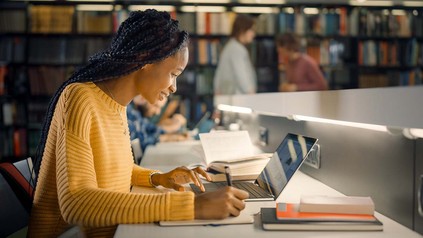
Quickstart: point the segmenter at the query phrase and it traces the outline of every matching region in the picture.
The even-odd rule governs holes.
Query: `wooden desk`
[[[257,237],[281,237],[300,238],[304,237],[363,238],[369,237],[374,238],[419,238],[423,237],[417,233],[398,223],[378,213],[375,214],[384,224],[384,231],[380,232],[358,232],[354,231],[350,232],[300,231],[264,231],[261,226],[261,221],[258,213],[261,207],[275,207],[275,201],[270,202],[248,202],[244,212],[248,213],[254,216],[254,224],[240,225],[208,226],[160,227],[157,223],[145,224],[125,224],[119,225],[115,235],[116,238],[147,237],[170,237],[175,238],[179,237],[184,238],[199,237],[203,238],[228,237],[256,238]],[[143,159],[140,164],[145,167],[167,171],[175,167],[199,162],[199,157],[194,152],[193,147],[198,146],[199,142],[192,142],[163,143],[147,149]],[[299,171],[294,176],[277,200],[283,202],[299,202],[301,195],[340,195],[340,193],[320,182]],[[164,192],[159,189],[134,188],[133,192]]]

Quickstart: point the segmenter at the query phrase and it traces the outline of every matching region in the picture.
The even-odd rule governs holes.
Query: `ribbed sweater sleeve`
[[[43,209],[60,210],[60,217],[65,223],[83,225],[87,230],[120,224],[152,222],[162,220],[181,220],[194,218],[194,196],[192,192],[174,192],[155,194],[142,194],[130,193],[130,184],[152,186],[149,181],[149,176],[154,171],[134,165],[130,145],[125,112],[126,108],[116,103],[91,82],[83,84],[73,84],[67,87],[62,94],[56,107],[54,117],[49,135],[38,182],[41,187],[37,186],[31,222],[37,223],[36,218],[45,221],[33,230],[48,232],[53,227],[57,227],[57,219],[50,214],[44,214]],[[53,189],[56,182],[57,193],[45,189]],[[43,232],[36,234],[42,236]]]

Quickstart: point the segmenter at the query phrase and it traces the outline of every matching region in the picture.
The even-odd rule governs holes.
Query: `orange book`
[[[211,13],[207,13],[209,12],[205,13],[205,32],[206,34],[210,34],[212,33],[211,30]]]
[[[346,7],[341,7],[339,13],[340,11],[339,18],[339,34],[342,35],[347,35],[347,21],[348,15]]]
[[[363,65],[364,61],[363,63],[363,43],[364,42],[360,41],[358,47],[358,61],[359,65]]]
[[[379,43],[379,50],[380,60],[379,64],[383,66],[385,66],[389,65],[388,48],[388,43],[386,41],[382,41],[380,42]]]
[[[18,130],[15,130],[13,134],[13,139],[14,155],[16,156],[20,156],[22,155],[21,150],[21,146],[20,148],[21,143],[20,140],[21,142],[20,134]]]
[[[396,66],[398,65],[397,52],[397,45],[396,43],[392,43],[390,47],[390,58],[391,62],[390,62],[392,66]]]
[[[7,70],[6,66],[0,66],[0,95],[3,95],[5,92],[6,84],[5,79],[7,71]]]
[[[299,204],[289,203],[276,203],[276,216],[278,220],[290,220],[313,221],[376,221],[375,215],[354,214],[350,214],[328,213],[321,213],[303,212],[299,212]]]

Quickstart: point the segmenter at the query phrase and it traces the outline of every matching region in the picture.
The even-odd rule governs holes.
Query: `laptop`
[[[254,182],[248,181],[233,181],[232,186],[249,192],[250,197],[244,201],[269,201],[276,200],[294,174],[299,168],[305,160],[315,144],[317,143],[318,139],[290,133],[288,133],[279,146],[265,167]],[[206,192],[214,191],[222,187],[227,186],[227,182],[216,182],[212,183],[204,183],[204,185]],[[201,190],[193,184],[190,185],[195,194],[201,193]]]
[[[194,139],[199,140],[199,134],[202,133],[207,133],[211,131],[215,125],[214,124],[213,120],[210,119],[210,117],[211,113],[208,111],[206,111],[198,121],[193,128],[190,133]]]

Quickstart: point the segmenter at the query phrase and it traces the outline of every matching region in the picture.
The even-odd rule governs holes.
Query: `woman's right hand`
[[[240,212],[245,208],[245,203],[243,200],[249,197],[249,195],[247,192],[233,187],[228,186],[212,192],[207,192],[197,195],[196,195],[194,204],[195,206],[195,219],[223,219],[230,216],[239,216]]]

